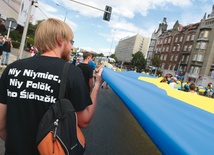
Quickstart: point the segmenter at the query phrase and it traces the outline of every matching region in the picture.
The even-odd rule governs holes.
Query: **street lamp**
[[[68,12],[72,11],[74,10],[66,10],[67,9],[63,6],[59,4],[55,4],[58,6],[62,7],[65,11],[64,23],[66,20]]]
[[[113,43],[116,30],[117,29],[114,29],[114,33],[112,39],[111,45],[110,47],[109,58],[111,54],[111,51]]]
[[[33,0],[31,3],[31,5],[29,7],[26,20],[23,32],[21,41],[20,46],[20,54],[17,58],[17,59],[21,59],[23,54],[25,42],[27,33],[28,27],[29,24],[31,11],[33,6],[38,7],[38,2]]]

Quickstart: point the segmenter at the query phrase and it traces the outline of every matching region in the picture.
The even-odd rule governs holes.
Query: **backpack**
[[[56,103],[51,105],[45,114],[40,122],[36,139],[36,143],[38,151],[39,151],[40,155],[81,155],[84,153],[85,149],[85,141],[84,136],[81,131],[77,124],[77,117],[75,111],[75,110],[72,104],[68,99],[64,98],[65,94],[66,82],[70,64],[69,63],[65,63],[61,80],[59,94],[58,99]]]

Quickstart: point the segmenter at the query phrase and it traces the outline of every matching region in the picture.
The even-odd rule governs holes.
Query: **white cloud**
[[[133,1],[127,0],[120,1],[112,0],[108,0],[108,2],[104,1],[96,0],[91,1],[85,0],[81,0],[81,4],[86,4],[102,10],[104,10],[105,6],[107,5],[112,6],[113,10],[112,14],[115,14],[124,17],[128,18],[132,18],[134,17],[134,13],[138,12],[142,14],[144,16],[146,16],[149,10],[153,9],[157,9],[166,7],[169,4],[180,7],[187,7],[191,6],[193,0],[187,0],[183,1],[179,0],[146,0],[142,1],[136,0],[131,0]],[[57,3],[62,2],[59,4],[61,4],[67,8],[74,9],[72,10],[77,10],[81,14],[85,16],[95,17],[102,16],[104,12],[94,9],[86,8],[88,7],[74,2],[71,1],[73,0],[67,1],[69,0],[64,0],[58,1],[60,0],[54,0],[56,4]]]
[[[178,11],[178,14],[175,14],[173,19],[167,17],[168,29],[171,29],[178,19],[180,24],[185,25],[190,23],[199,22],[203,16],[206,11],[208,15],[211,11],[211,3],[209,6],[208,4],[204,5],[204,3],[207,3],[211,1],[214,2],[214,0],[197,0],[197,3],[201,3],[201,5],[195,5],[196,0],[142,0],[122,0],[124,1],[118,0],[119,1],[113,0],[104,1],[102,0],[81,0],[81,3],[89,5],[99,9],[104,10],[106,5],[112,6],[113,10],[112,12],[111,21],[106,23],[109,29],[109,30],[103,25],[99,23],[94,22],[94,27],[98,29],[103,29],[104,27],[105,31],[99,31],[98,34],[102,36],[106,39],[110,46],[113,39],[113,46],[122,38],[135,35],[138,33],[146,37],[150,37],[154,30],[158,28],[159,21],[150,19],[143,23],[143,19],[137,23],[132,22],[135,20],[136,22],[136,14],[141,15],[142,18],[149,15],[150,12],[155,11],[165,12],[169,11],[168,15],[173,12],[172,8],[176,8],[176,10],[181,10],[181,12]],[[104,12],[73,2],[70,0],[52,0],[55,1],[51,5],[58,3],[66,10],[74,10],[80,12],[76,16],[84,18],[81,16],[88,17],[102,17]],[[43,10],[48,17],[52,17],[59,18],[62,20],[64,19],[64,15],[55,15],[60,9],[56,7],[52,7],[46,4],[42,3]],[[88,51],[92,50],[105,53],[109,53],[109,49],[101,48],[103,49],[92,49],[85,47]],[[71,26],[74,31],[77,27],[77,24],[67,18],[66,22]],[[43,16],[42,19],[45,16],[41,14],[37,16]],[[160,20],[162,21],[163,17],[162,16]],[[193,8],[197,6],[199,8]]]
[[[55,15],[53,14],[58,12],[58,10],[57,9],[51,6],[41,2],[39,2],[39,6],[36,11],[35,19],[37,20],[41,20],[49,18],[54,18],[62,20],[64,20],[64,17],[66,16],[60,15]],[[72,30],[76,31],[74,30],[77,28],[77,24],[68,19],[66,19],[66,23],[72,28]]]

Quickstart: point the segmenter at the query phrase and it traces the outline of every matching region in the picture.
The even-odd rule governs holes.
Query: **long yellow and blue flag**
[[[209,98],[172,89],[166,84],[160,84],[159,80],[146,74],[137,73],[132,71],[116,72],[105,67],[102,75],[104,79],[121,99],[126,106],[135,118],[151,139],[163,154],[182,154],[195,155],[200,154],[205,155],[213,155],[214,153],[214,99]]]

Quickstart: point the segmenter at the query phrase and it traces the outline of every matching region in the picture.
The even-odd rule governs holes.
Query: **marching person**
[[[2,75],[0,81],[0,138],[5,141],[5,155],[39,155],[36,144],[36,137],[39,124],[43,116],[50,106],[56,102],[58,96],[61,76],[62,74],[64,64],[70,60],[70,51],[73,47],[73,33],[69,26],[64,22],[53,18],[50,18],[40,23],[37,28],[35,34],[35,45],[40,53],[40,55],[35,57],[31,57],[13,62],[13,63],[7,66]],[[102,68],[100,68],[98,74],[96,74],[96,82],[90,95],[90,93],[84,80],[83,74],[79,68],[71,64],[70,65],[67,82],[65,97],[70,100],[76,110],[78,121],[78,126],[82,128],[87,127],[91,120],[95,111],[99,90],[103,80],[101,76]]]
[[[2,52],[3,51],[2,55],[1,64],[2,65],[6,65],[7,67],[9,59],[11,51],[12,46],[13,47],[12,43],[11,38],[9,38],[7,39],[3,42]]]

